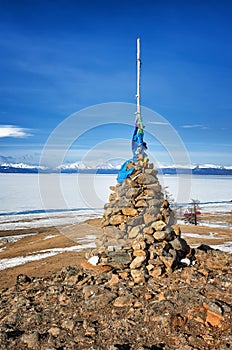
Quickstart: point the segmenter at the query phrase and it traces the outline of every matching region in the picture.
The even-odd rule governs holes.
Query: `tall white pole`
[[[140,114],[141,112],[141,108],[140,104],[141,100],[141,80],[140,76],[141,72],[141,67],[140,50],[140,38],[137,38],[137,92],[136,96],[137,102],[137,113]]]

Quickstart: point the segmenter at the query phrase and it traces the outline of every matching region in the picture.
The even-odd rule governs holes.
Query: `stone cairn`
[[[102,234],[96,240],[96,248],[91,251],[86,262],[83,267],[87,267],[93,265],[98,269],[103,271],[112,270],[121,278],[132,281],[130,283],[144,284],[148,279],[158,277],[165,273],[168,273],[181,266],[191,265],[194,259],[192,250],[181,236],[180,229],[175,225],[176,221],[175,216],[170,207],[169,202],[165,199],[157,177],[157,172],[153,167],[153,163],[148,163],[144,166],[134,165],[134,170],[132,174],[120,184],[113,186],[109,186],[112,192],[109,197],[109,203],[105,204],[102,222]]]

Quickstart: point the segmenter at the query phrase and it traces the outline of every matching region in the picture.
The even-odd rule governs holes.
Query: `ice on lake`
[[[10,230],[22,228],[30,228],[42,226],[56,226],[76,223],[91,218],[102,216],[103,206],[107,202],[110,193],[109,186],[116,184],[116,175],[76,174],[43,174],[39,176],[36,174],[0,174],[0,230],[5,229]],[[166,188],[175,201],[181,204],[189,202],[193,199],[197,199],[207,207],[209,211],[231,211],[232,187],[232,176],[208,176],[170,175],[159,175],[159,179],[162,186]]]

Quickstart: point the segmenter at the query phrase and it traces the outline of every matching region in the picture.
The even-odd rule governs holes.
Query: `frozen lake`
[[[81,221],[84,219],[99,216],[101,215],[103,206],[108,200],[109,192],[110,194],[109,185],[116,185],[116,175],[73,174],[0,174],[0,229],[15,229],[19,228],[69,224]],[[231,210],[231,204],[227,202],[232,200],[232,176],[194,176],[184,175],[174,176],[159,176],[160,183],[178,203],[188,203],[192,199],[196,199],[210,207],[215,210]]]

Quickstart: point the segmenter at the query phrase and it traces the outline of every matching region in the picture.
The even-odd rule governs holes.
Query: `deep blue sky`
[[[163,0],[120,0],[53,0],[0,0],[0,156],[17,161],[37,162],[42,147],[48,136],[56,126],[71,114],[81,109],[97,104],[109,102],[122,102],[135,103],[136,81],[136,38],[141,37],[142,57],[142,104],[162,115],[176,129],[186,146],[192,163],[211,163],[232,165],[231,147],[232,87],[232,48],[231,44],[232,28],[232,2],[224,0],[167,1]],[[91,148],[93,144],[86,141],[80,147]],[[80,157],[78,151],[72,155],[74,160]],[[102,137],[100,133],[96,138],[98,143]],[[162,154],[159,159],[162,164]]]

